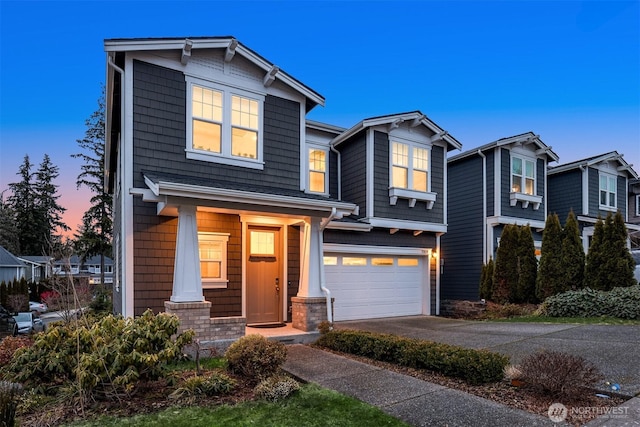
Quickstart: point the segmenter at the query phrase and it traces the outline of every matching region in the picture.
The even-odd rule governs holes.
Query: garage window
[[[372,258],[372,265],[375,266],[392,266],[394,265],[393,258]]]
[[[326,256],[323,258],[324,264],[325,265],[337,265],[337,257],[333,256]]]
[[[398,266],[403,267],[413,267],[418,266],[418,259],[416,258],[399,258],[398,261]]]
[[[343,257],[342,262],[343,266],[366,266],[367,264],[367,259],[363,257]]]

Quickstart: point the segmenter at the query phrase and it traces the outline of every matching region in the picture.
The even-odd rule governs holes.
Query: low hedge
[[[462,379],[471,384],[479,384],[500,381],[504,375],[504,368],[510,362],[507,356],[485,350],[477,350],[423,340],[401,337],[395,335],[374,333],[366,331],[348,330],[333,330],[323,335],[316,341],[316,345],[333,350],[418,369],[423,369]]]
[[[540,309],[541,314],[553,317],[593,317],[608,316],[623,319],[640,319],[640,284],[629,287],[620,287],[607,291],[600,291],[587,288],[575,291],[569,291],[547,298]]]

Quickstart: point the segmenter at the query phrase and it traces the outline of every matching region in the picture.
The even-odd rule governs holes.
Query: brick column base
[[[177,302],[165,301],[164,304],[166,313],[175,314],[180,320],[179,333],[189,329],[195,330],[195,338],[203,342],[207,341],[226,340],[235,340],[245,335],[246,318],[242,317],[231,317],[211,318],[210,315],[211,302],[206,301],[200,302]]]
[[[326,298],[322,297],[312,297],[308,298],[302,297],[292,297],[292,326],[297,329],[307,332],[316,331],[320,323],[327,320],[327,313]]]

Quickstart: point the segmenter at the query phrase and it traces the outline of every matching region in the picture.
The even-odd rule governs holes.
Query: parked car
[[[31,312],[19,312],[17,315],[13,316],[17,324],[18,334],[28,334],[33,332],[37,332],[44,331],[45,327],[44,324],[40,318],[36,316]]]
[[[29,302],[29,309],[31,312],[44,313],[48,311],[48,308],[46,304],[38,302],[30,301]]]
[[[0,336],[4,337],[9,335],[16,336],[18,333],[18,327],[16,321],[9,311],[4,308],[4,307],[0,305]]]

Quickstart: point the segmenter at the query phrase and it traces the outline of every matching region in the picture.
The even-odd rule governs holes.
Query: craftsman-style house
[[[462,145],[419,111],[366,119],[348,129],[307,120],[307,112],[326,102],[320,94],[231,37],[173,39],[113,39],[104,41],[107,54],[105,184],[114,197],[114,303],[116,311],[128,316],[139,315],[148,308],[175,313],[203,339],[236,338],[244,334],[245,325],[280,325],[288,321],[300,330],[314,330],[320,321],[438,313],[440,237],[447,231],[447,152]]]

